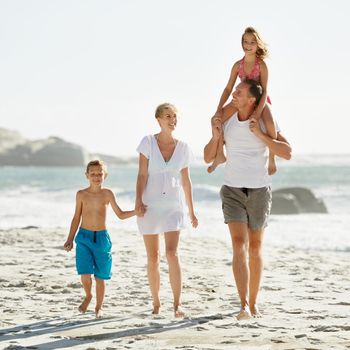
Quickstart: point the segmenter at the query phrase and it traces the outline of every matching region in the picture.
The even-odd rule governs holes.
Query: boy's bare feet
[[[249,307],[250,309],[251,314],[253,318],[261,318],[262,316],[262,315],[259,310],[257,306],[258,305],[254,305]]]
[[[175,318],[182,318],[186,317],[186,315],[182,308],[181,309],[181,305],[177,305],[176,307],[174,304],[174,314]]]
[[[207,169],[208,173],[213,173],[211,172],[215,171],[216,167],[221,164],[226,162],[226,158],[224,154],[222,153],[218,153],[212,164]]]
[[[90,304],[92,297],[92,295],[89,295],[88,297],[87,295],[81,304],[78,308],[79,312],[81,313],[85,313],[87,310],[89,304]]]
[[[275,156],[270,154],[269,157],[268,170],[268,174],[271,175],[275,174],[277,170],[277,164],[276,166]]]
[[[97,308],[96,306],[95,311],[95,317],[98,319],[103,317],[103,313],[101,308]]]
[[[248,306],[244,306],[246,307],[242,307],[240,311],[236,316],[237,320],[247,320],[251,318],[251,314]]]

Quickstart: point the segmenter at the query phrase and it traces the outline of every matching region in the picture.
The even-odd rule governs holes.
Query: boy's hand
[[[66,241],[64,245],[64,249],[68,252],[72,250],[73,246],[73,242],[71,241]]]

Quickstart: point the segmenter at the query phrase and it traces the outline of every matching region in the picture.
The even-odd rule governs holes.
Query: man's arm
[[[204,151],[204,162],[209,163],[213,162],[216,156],[219,142],[221,134],[222,134],[222,127],[220,118],[216,118],[212,120],[212,137],[207,145],[205,146]]]
[[[292,149],[290,145],[286,139],[278,131],[277,139],[273,139],[269,136],[267,134],[263,133],[261,129],[258,121],[253,117],[250,122],[250,130],[260,139],[264,142],[271,152],[278,156],[287,160],[290,160],[292,155]]]

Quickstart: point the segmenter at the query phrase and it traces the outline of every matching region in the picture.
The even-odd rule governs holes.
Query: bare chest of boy
[[[107,211],[108,203],[106,196],[101,193],[95,194],[86,193],[83,198],[82,215],[82,227],[91,230],[102,230],[106,229],[106,215]]]

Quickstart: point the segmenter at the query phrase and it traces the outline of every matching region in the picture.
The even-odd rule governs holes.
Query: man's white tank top
[[[224,184],[233,187],[259,188],[271,185],[271,176],[268,175],[268,148],[263,142],[250,131],[249,126],[249,120],[245,121],[239,121],[237,113],[225,122],[223,126],[226,151],[226,164],[224,174]],[[266,129],[260,119],[260,124],[263,131]]]

